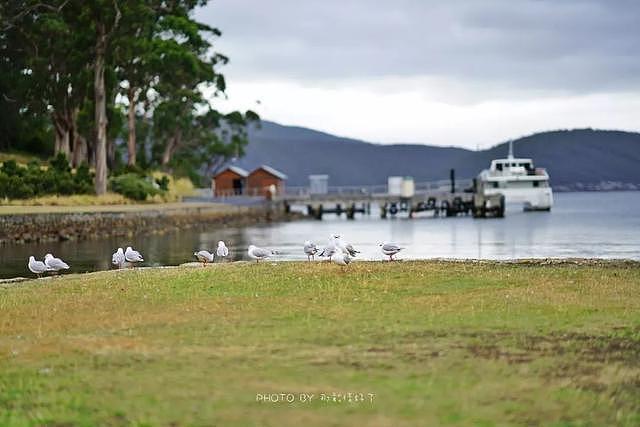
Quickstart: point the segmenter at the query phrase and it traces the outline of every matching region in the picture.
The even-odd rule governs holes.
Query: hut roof
[[[230,165],[232,166],[228,166],[219,172],[214,176],[214,178],[218,176],[227,171],[231,171],[244,178],[246,178],[249,174],[247,171],[239,167]]]
[[[252,173],[256,172],[256,171],[261,169],[274,176],[282,180],[286,180],[288,178],[287,175],[267,165],[261,165],[261,166],[255,169]]]

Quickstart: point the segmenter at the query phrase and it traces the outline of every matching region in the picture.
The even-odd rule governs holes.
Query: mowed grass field
[[[640,426],[640,263],[626,262],[549,265],[425,261],[421,262],[355,262],[345,270],[327,263],[230,263],[211,267],[138,270],[63,276],[49,280],[36,280],[0,289],[0,426],[123,426],[441,426]],[[314,397],[302,402],[301,393]]]

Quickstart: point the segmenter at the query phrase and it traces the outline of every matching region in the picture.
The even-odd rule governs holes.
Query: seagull
[[[344,253],[347,254],[351,257],[355,257],[360,251],[356,250],[353,246],[353,245],[349,243],[345,244],[342,240],[341,235],[337,234],[331,235],[335,245],[336,246]]]
[[[44,262],[35,260],[34,256],[30,256],[29,258],[28,265],[28,269],[33,273],[40,277],[41,274],[49,270],[48,269],[48,268]]]
[[[54,257],[52,254],[46,254],[44,259],[44,263],[48,268],[49,271],[54,271],[56,272],[63,269],[68,269],[70,268],[68,264],[63,261],[59,258]]]
[[[326,246],[323,249],[323,250],[317,255],[321,257],[325,257],[329,258],[328,261],[331,261],[333,255],[337,253],[339,251],[333,243],[331,243]]]
[[[224,258],[227,257],[229,253],[229,251],[224,242],[219,240],[218,245],[216,252],[216,256]]]
[[[112,264],[118,266],[118,268],[122,268],[124,265],[126,261],[125,255],[123,250],[120,246],[117,250],[112,256]]]
[[[204,267],[208,261],[210,263],[214,261],[214,255],[208,251],[204,250],[202,250],[194,252],[194,255],[198,260],[199,261],[203,263]]]
[[[256,260],[256,262],[258,262],[267,258],[272,255],[277,254],[277,252],[262,248],[257,247],[254,245],[250,245],[247,252],[249,257]]]
[[[134,250],[130,247],[127,247],[124,254],[125,258],[126,261],[132,263],[140,262],[144,261],[143,257],[142,256],[138,251]]]
[[[342,266],[347,266],[351,261],[351,259],[349,255],[345,253],[338,253],[333,256],[331,260],[332,262]]]
[[[355,257],[357,254],[361,252],[361,251],[356,250],[350,243],[346,245],[345,248],[351,257]]]
[[[316,244],[308,240],[304,242],[304,252],[307,256],[309,261],[314,258],[315,255],[319,250],[316,245]]]
[[[390,261],[394,261],[393,256],[397,254],[399,252],[404,249],[404,248],[394,243],[385,242],[380,244],[383,254],[390,257]]]

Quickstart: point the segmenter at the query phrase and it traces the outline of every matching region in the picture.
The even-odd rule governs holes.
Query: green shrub
[[[160,178],[156,178],[155,181],[158,186],[159,186],[160,190],[165,191],[165,192],[169,190],[169,186],[170,182],[169,178],[165,175],[164,175]]]
[[[25,167],[19,165],[13,160],[6,160],[0,168],[0,198],[22,199],[47,195],[93,194],[93,177],[87,165],[81,165],[74,174],[66,159],[65,155],[60,153],[49,162],[50,166],[46,169],[41,168],[37,162],[31,162]]]
[[[124,196],[131,199],[142,201],[146,200],[148,196],[153,196],[161,192],[154,186],[152,181],[149,178],[143,177],[133,173],[129,173],[117,176],[110,179],[110,184],[111,190]]]
[[[5,198],[16,199],[34,197],[34,190],[22,180],[20,176],[16,175],[10,176],[0,171],[0,198]]]
[[[61,173],[67,173],[71,171],[71,169],[69,165],[69,161],[64,153],[60,152],[56,156],[49,160],[49,164],[54,171]]]
[[[12,160],[8,160],[4,161],[0,170],[2,172],[8,176],[21,176],[23,167],[22,169],[15,160],[11,159]]]
[[[74,176],[74,194],[90,194],[94,192],[93,182],[94,178],[90,171],[88,164],[84,163],[78,167]]]

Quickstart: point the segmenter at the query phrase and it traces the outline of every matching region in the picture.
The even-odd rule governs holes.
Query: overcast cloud
[[[591,127],[637,130],[640,126],[640,0],[451,0],[443,1],[407,0],[386,1],[346,0],[216,0],[198,12],[198,18],[221,29],[223,34],[216,47],[230,57],[232,63],[226,67],[229,101],[221,102],[222,108],[254,108],[266,119],[308,127],[378,142],[418,142],[443,145],[485,146],[535,131],[558,128]]]

